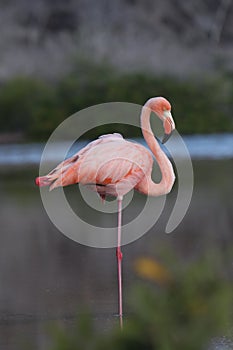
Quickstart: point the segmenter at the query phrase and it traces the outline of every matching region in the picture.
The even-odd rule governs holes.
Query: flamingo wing
[[[87,185],[92,189],[96,191],[102,196],[109,194],[113,195],[124,194],[134,187],[152,167],[152,157],[149,151],[141,145],[127,141],[119,134],[101,135],[98,139],[90,143],[73,156],[61,163],[45,177],[40,178],[40,185],[50,185],[50,190],[60,186],[64,186],[76,183]]]
[[[119,139],[123,139],[122,135],[117,133],[111,134],[101,135],[98,139],[91,142],[86,146],[72,156],[58,164],[58,165],[45,176],[39,177],[36,178],[36,184],[41,187],[42,186],[50,186],[50,190],[60,186],[65,186],[71,184],[77,183],[78,181],[76,177],[77,169],[77,164],[80,163],[80,159],[84,158],[86,154],[96,146],[113,140]]]

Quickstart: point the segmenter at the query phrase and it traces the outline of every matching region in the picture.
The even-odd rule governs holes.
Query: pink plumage
[[[50,190],[60,186],[65,186],[77,183],[85,185],[101,194],[106,195],[108,194],[118,196],[122,196],[128,192],[137,185],[140,181],[149,171],[151,172],[153,160],[150,151],[141,145],[124,140],[120,134],[104,135],[89,144],[75,155],[61,163],[47,175],[36,179],[37,186],[50,186]]]
[[[150,115],[152,110],[162,120],[165,133],[164,142],[168,139],[175,127],[171,112],[171,104],[164,98],[162,97],[150,98],[143,107],[141,114],[141,126],[143,135],[151,151],[139,144],[125,140],[121,135],[117,133],[100,136],[98,139],[92,142],[68,159],[62,162],[46,176],[36,177],[36,185],[41,186],[50,186],[50,190],[60,186],[65,186],[78,183],[85,185],[99,194],[104,199],[106,195],[112,195],[118,197],[118,244],[117,248],[118,270],[119,292],[119,314],[122,327],[122,300],[121,267],[122,253],[120,249],[121,243],[121,212],[123,196],[133,188],[147,195],[157,196],[169,193],[174,183],[175,177],[172,165],[164,152],[163,152],[154,136],[150,126]],[[153,161],[152,152],[156,159],[161,171],[162,177],[160,183],[154,183],[151,176]]]

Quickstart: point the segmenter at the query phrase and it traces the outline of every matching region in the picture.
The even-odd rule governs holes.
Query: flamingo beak
[[[172,134],[172,132],[169,134],[167,134],[165,133],[162,140],[162,144],[166,143],[168,141]]]
[[[162,142],[163,144],[168,141],[168,140],[171,136],[173,131],[175,128],[175,124],[173,119],[172,116],[171,112],[168,110],[167,110],[163,112],[163,120],[164,120],[163,124],[165,132]]]

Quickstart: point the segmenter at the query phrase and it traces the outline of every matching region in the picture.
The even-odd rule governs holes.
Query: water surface
[[[233,159],[233,134],[214,134],[212,135],[196,135],[184,136],[183,139],[188,149],[192,159]],[[11,165],[34,164],[39,164],[45,144],[41,143],[34,143],[32,144],[6,144],[0,145],[0,165]],[[48,158],[54,161],[59,160],[59,150],[63,150],[66,144],[61,142],[61,143],[54,145],[54,149],[51,153]],[[72,147],[71,154],[77,151],[86,145],[89,141],[79,141]],[[172,139],[172,147],[176,148],[176,138]],[[134,139],[138,142],[146,145],[145,141],[142,139]]]
[[[38,163],[43,145],[36,145],[20,145],[16,153],[14,145],[0,147],[0,193],[1,197],[0,208],[1,233],[0,242],[0,349],[9,350],[31,349],[46,350],[49,343],[48,327],[51,323],[60,322],[69,326],[73,325],[77,316],[86,308],[91,311],[96,326],[100,331],[105,332],[117,323],[117,281],[115,249],[98,249],[82,246],[70,240],[58,231],[49,220],[42,205],[38,189],[34,184],[34,179],[38,173]],[[124,259],[124,308],[126,315],[129,310],[127,300],[131,286],[139,280],[132,265],[137,257],[147,255],[157,258],[165,248],[173,249],[184,262],[196,259],[211,246],[216,248],[223,257],[227,247],[233,243],[232,230],[232,185],[233,164],[229,149],[222,159],[194,159],[195,188],[193,198],[189,211],[180,226],[170,235],[164,234],[166,221],[176,198],[175,189],[167,198],[167,202],[162,216],[153,228],[138,241],[123,247]],[[137,195],[129,208],[124,211],[124,220],[128,220],[139,211],[143,202],[143,196]],[[113,227],[117,223],[114,215],[107,217],[103,213],[99,219],[99,224],[104,225],[108,219]],[[81,200],[71,186],[70,194],[78,211],[81,205]],[[13,163],[6,164],[6,159]],[[215,349],[222,349],[218,344]],[[218,141],[215,150],[219,147]]]

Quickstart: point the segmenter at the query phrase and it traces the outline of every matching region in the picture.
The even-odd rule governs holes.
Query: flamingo
[[[151,151],[139,144],[125,140],[121,134],[115,133],[100,136],[97,140],[91,142],[77,153],[62,162],[46,176],[36,177],[36,185],[41,186],[50,186],[50,190],[63,186],[80,183],[87,186],[98,193],[100,197],[104,200],[106,195],[111,195],[117,197],[118,207],[118,216],[117,245],[116,252],[118,271],[118,302],[120,322],[121,329],[123,325],[122,292],[122,259],[123,255],[121,249],[122,206],[123,196],[133,188],[146,195],[153,196],[159,196],[167,194],[171,191],[175,180],[175,176],[171,162],[161,148],[152,131],[150,124],[150,116],[152,111],[163,121],[164,134],[163,143],[167,141],[175,127],[171,112],[171,104],[163,97],[155,97],[149,99],[142,108],[140,120],[143,135]],[[152,154],[154,155],[160,168],[162,176],[160,183],[154,183],[151,177],[153,162]]]

